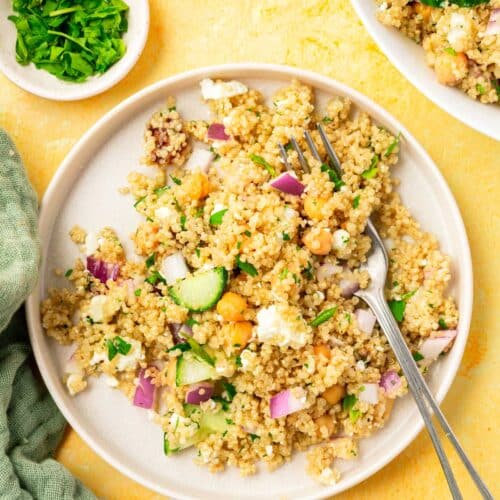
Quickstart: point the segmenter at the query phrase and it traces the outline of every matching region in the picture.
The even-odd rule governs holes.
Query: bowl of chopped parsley
[[[119,82],[132,68],[141,54],[146,42],[149,28],[149,6],[147,0],[12,0],[0,4],[0,70],[15,84],[32,93],[49,99],[66,101],[83,99],[103,92]]]

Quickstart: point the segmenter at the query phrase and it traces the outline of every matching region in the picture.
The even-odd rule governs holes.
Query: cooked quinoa
[[[417,1],[409,0],[375,0],[378,6],[377,18],[385,25],[395,27],[424,48],[428,65],[433,68],[440,83],[460,88],[471,97],[483,103],[498,103],[500,91],[500,0],[489,0],[472,7],[460,7],[453,2],[443,2],[442,7],[433,7]]]
[[[216,472],[234,464],[246,475],[255,473],[260,460],[272,470],[291,459],[294,450],[309,450],[307,471],[324,484],[333,484],[341,476],[334,466],[335,458],[357,458],[357,442],[386,424],[395,399],[408,392],[405,379],[386,339],[363,302],[352,293],[369,285],[369,274],[361,269],[371,245],[363,230],[370,215],[387,245],[390,259],[386,296],[413,355],[424,372],[440,351],[449,349],[458,320],[456,304],[445,292],[450,278],[449,259],[440,252],[436,237],[422,231],[396,194],[390,168],[397,164],[401,138],[374,123],[366,113],[357,113],[348,99],[333,97],[321,115],[315,106],[313,89],[296,81],[276,92],[269,107],[260,93],[238,82],[202,81],[202,94],[213,115],[211,121],[184,121],[172,98],[145,126],[145,161],[155,174],[130,173],[128,191],[134,198],[130,205],[145,218],[132,236],[136,255],[127,255],[113,228],[105,228],[96,236],[75,225],[69,234],[82,253],[67,274],[68,288],[50,290],[42,305],[42,318],[47,334],[62,344],[74,344],[75,350],[67,364],[64,380],[72,396],[85,389],[89,376],[102,376],[107,384],[124,392],[137,406],[147,407],[165,433],[163,447],[170,460],[188,446],[197,448],[195,461]],[[306,152],[310,173],[301,171],[296,152],[288,146],[290,137],[296,137],[304,150],[303,131],[308,129],[323,157],[325,152],[314,124],[321,120],[343,167],[341,178]],[[305,189],[301,195],[288,194],[270,185],[284,169],[277,145],[284,144],[291,166]],[[434,339],[450,338],[439,351],[428,349]],[[169,140],[157,140],[156,129]]]

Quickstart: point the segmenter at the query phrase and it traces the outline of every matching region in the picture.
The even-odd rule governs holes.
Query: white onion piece
[[[496,35],[500,34],[500,8],[494,8],[491,13],[485,34],[488,35]]]
[[[345,279],[341,279],[340,284],[341,296],[345,298],[351,298],[356,291],[359,290],[360,287],[358,282],[354,280]]]
[[[379,400],[379,385],[375,383],[367,383],[363,384],[364,390],[360,391],[358,397],[360,401],[366,402],[370,404],[377,404]]]
[[[208,150],[200,148],[195,148],[191,154],[188,160],[185,165],[185,169],[191,172],[198,170],[207,173],[213,158],[213,153]]]
[[[357,320],[358,328],[363,332],[369,335],[372,333],[376,321],[376,317],[370,309],[363,309],[359,308],[355,310],[355,315]]]
[[[453,340],[457,334],[457,330],[444,330],[436,332],[438,336],[426,339],[422,344],[419,349],[420,354],[425,358],[421,361],[425,364],[427,364],[435,360]]]
[[[325,263],[319,267],[316,273],[317,279],[318,281],[322,281],[342,271],[342,267],[329,263]]]
[[[305,187],[292,173],[288,172],[284,172],[270,182],[270,185],[281,192],[289,194],[298,196],[302,194],[305,188]]]
[[[165,279],[168,285],[171,285],[177,281],[177,280],[185,278],[189,272],[186,262],[181,252],[177,252],[165,258],[164,259],[161,266],[161,274]]]
[[[271,397],[270,402],[270,410],[271,418],[279,418],[301,410],[305,407],[306,401],[305,391],[301,390],[304,394],[298,398],[293,395],[292,390],[288,389],[281,392]]]

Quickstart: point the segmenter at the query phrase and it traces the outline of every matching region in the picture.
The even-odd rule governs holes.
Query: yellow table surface
[[[151,28],[146,48],[136,67],[119,85],[102,95],[81,102],[58,103],[35,97],[18,88],[0,74],[0,125],[12,135],[24,159],[30,178],[41,197],[57,168],[71,147],[96,120],[127,97],[151,83],[182,71],[210,64],[250,61],[281,63],[316,71],[339,80],[366,94],[402,121],[428,151],[446,178],[457,200],[467,228],[473,256],[475,304],[469,341],[459,373],[443,405],[444,411],[470,457],[492,489],[499,495],[499,383],[500,334],[498,309],[500,305],[500,202],[500,144],[458,122],[424,97],[392,66],[367,33],[347,0],[151,0]],[[424,431],[399,457],[370,479],[338,497],[344,499],[448,498],[447,486],[429,439]],[[91,451],[73,430],[68,430],[56,457],[102,499],[154,499],[163,498],[122,475]],[[479,498],[450,446],[446,446],[466,499]]]

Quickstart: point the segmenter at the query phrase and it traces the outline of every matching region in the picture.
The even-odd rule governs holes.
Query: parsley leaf
[[[282,237],[283,241],[290,241],[290,237],[288,233],[284,232],[282,232]]]
[[[249,262],[241,261],[239,254],[236,258],[236,265],[240,270],[253,277],[257,276],[258,272],[256,268],[250,263]]]
[[[358,208],[359,206],[360,199],[360,195],[357,195],[353,200],[352,205],[354,209]]]
[[[345,185],[344,181],[340,178],[336,171],[328,164],[322,164],[321,167],[321,171],[327,173],[329,177],[329,180],[334,183],[334,190],[338,190],[344,185]]]
[[[187,351],[191,349],[191,346],[187,343],[179,343],[168,349],[167,348],[167,352],[172,352],[178,350],[182,352],[183,352]]]
[[[67,278],[69,278],[73,272],[73,269],[69,269],[65,272],[64,276]]]
[[[130,351],[132,347],[132,345],[124,340],[118,336],[113,337],[115,338],[107,340],[108,356],[108,360],[111,361],[118,353],[123,355],[127,355]]]
[[[406,307],[406,301],[402,300],[390,300],[388,303],[390,309],[395,319],[399,322],[403,321]]]
[[[444,318],[440,317],[438,321],[439,327],[444,330],[448,329],[448,326]]]
[[[211,214],[209,221],[210,225],[217,226],[221,224],[224,216],[228,209],[224,209],[217,212]]]
[[[416,362],[420,361],[424,359],[424,356],[419,352],[417,351],[412,354],[413,358]]]
[[[182,184],[182,182],[179,178],[175,177],[172,175],[170,175],[170,177],[175,184],[180,185]]]
[[[379,155],[375,154],[372,158],[371,163],[369,168],[362,172],[361,176],[365,179],[371,179],[375,177],[378,171],[378,167],[377,166],[380,160]]]
[[[253,162],[259,165],[264,167],[271,176],[273,177],[276,175],[276,171],[274,167],[267,162],[264,158],[260,156],[255,154],[251,154],[249,157]]]
[[[384,157],[388,157],[389,155],[393,153],[394,149],[399,145],[401,137],[401,132],[399,132],[392,143],[390,144],[384,154]]]
[[[444,51],[449,54],[456,57],[457,53],[452,47],[447,47],[443,49],[445,50]]]
[[[161,274],[161,273],[156,270],[155,270],[144,280],[153,286],[160,282],[166,284],[166,280],[165,279]]]
[[[156,252],[155,252],[148,257],[145,262],[147,268],[148,268],[152,267],[155,263],[156,257]]]

